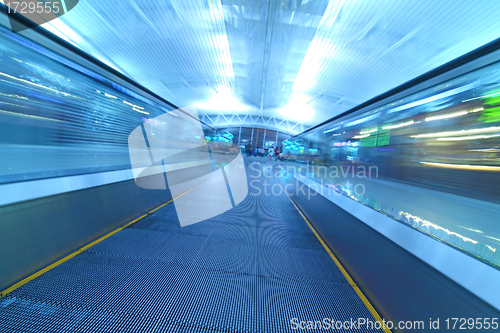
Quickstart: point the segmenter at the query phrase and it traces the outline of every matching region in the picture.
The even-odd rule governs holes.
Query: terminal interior
[[[498,1],[356,0],[243,0],[3,1],[0,5],[0,333],[87,332],[426,332],[499,331],[500,319],[500,28]]]

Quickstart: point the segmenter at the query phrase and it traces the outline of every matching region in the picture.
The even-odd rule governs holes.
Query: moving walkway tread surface
[[[455,329],[446,329],[445,320],[451,318],[500,318],[500,312],[459,285],[373,229],[320,195],[315,195],[313,200],[298,192],[293,198],[329,247],[342,261],[343,266],[347,269],[382,317],[393,322],[406,321],[423,321],[428,325],[429,319],[435,320],[440,319],[440,330],[432,331],[455,332],[464,332],[457,325]],[[491,332],[493,329],[476,328],[471,331]],[[401,330],[405,332],[418,332],[423,330]]]
[[[42,275],[0,299],[0,332],[243,332],[291,332],[291,318],[316,321],[325,318],[346,321],[359,318],[375,320],[285,194],[265,196],[262,190],[264,180],[277,183],[284,180],[266,178],[259,182],[254,182],[247,197],[241,204],[229,211],[206,221],[181,228],[177,219],[174,204],[169,204]],[[249,180],[259,179],[251,176],[252,170],[248,168]],[[364,329],[355,332],[383,331]]]

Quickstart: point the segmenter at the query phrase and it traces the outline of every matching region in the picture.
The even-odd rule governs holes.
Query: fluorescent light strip
[[[410,137],[419,138],[427,138],[445,136],[461,135],[468,134],[484,133],[500,131],[500,127],[496,126],[498,127],[491,127],[475,129],[467,130],[455,131],[443,132],[433,133],[423,134],[412,136]]]
[[[492,149],[474,149],[468,151],[483,152],[500,152],[500,149],[490,148]]]
[[[358,139],[365,138],[370,136],[370,134],[367,134],[363,135],[358,135],[353,137],[353,139]]]
[[[468,114],[468,111],[459,111],[461,112],[452,113],[444,115],[434,116],[426,118],[425,121],[429,121],[445,119],[450,118],[456,117]]]
[[[417,106],[421,105],[444,98],[452,96],[471,89],[475,87],[477,84],[473,83],[475,84],[469,84],[462,87],[457,88],[450,90],[444,92],[418,101],[406,104],[388,111],[387,113],[392,113],[408,109]]]
[[[461,101],[463,102],[466,102],[479,99],[481,98],[494,96],[499,95],[500,95],[500,91],[499,93],[497,93],[485,95],[478,97],[465,100]]]
[[[497,134],[493,135],[478,135],[474,136],[456,137],[447,137],[439,138],[436,140],[441,141],[463,141],[470,140],[483,139],[487,139],[500,136],[500,134]]]
[[[13,76],[0,72],[0,75],[10,78],[14,80],[24,82],[24,83],[32,85],[45,89],[58,93],[60,93],[66,96],[71,96],[70,94],[54,89],[38,84],[23,79],[17,78]]]
[[[135,111],[145,114],[149,114],[150,113],[134,108],[136,107],[131,108]]]
[[[63,120],[61,120],[49,118],[37,116],[26,114],[18,113],[4,110],[0,110],[0,113],[2,113],[15,116],[30,118],[35,119],[45,120],[59,122],[63,122]]]
[[[378,128],[375,128],[370,130],[364,131],[362,131],[358,134],[362,135],[369,134],[375,132],[379,131],[378,130]]]
[[[128,102],[124,100],[123,103],[124,103],[133,107],[134,108],[142,110],[144,110],[144,107],[141,107]],[[148,114],[150,113],[145,113]]]
[[[420,162],[421,164],[428,165],[445,168],[456,169],[474,170],[487,171],[500,171],[500,167],[496,166],[473,165],[449,164],[444,163],[424,162]]]
[[[397,124],[398,125],[390,125],[382,127],[383,130],[392,129],[394,129],[411,125],[416,123],[413,121],[409,121],[409,122]]]
[[[338,127],[335,127],[331,129],[323,131],[323,134],[329,133],[339,129],[340,127],[341,126],[336,126]]]
[[[355,125],[372,120],[379,117],[380,116],[380,112],[377,113],[363,118],[357,120],[351,121],[351,122],[344,125],[344,127],[354,126]]]

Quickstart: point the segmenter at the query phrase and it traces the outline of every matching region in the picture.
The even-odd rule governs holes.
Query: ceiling
[[[495,39],[500,37],[500,1],[475,0],[281,0],[124,0],[116,1],[84,0],[60,19],[46,23],[44,27],[118,70],[178,106],[197,105],[200,115],[219,128],[255,122],[294,134],[340,113]]]

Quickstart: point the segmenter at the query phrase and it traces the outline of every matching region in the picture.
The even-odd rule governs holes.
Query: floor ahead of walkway
[[[247,198],[239,205],[226,213],[205,221],[181,228],[177,219],[174,205],[170,204],[101,242],[0,299],[0,332],[196,332],[292,332],[291,319],[319,321],[326,318],[345,321],[354,318],[373,318],[285,194],[266,196],[262,190],[266,179],[269,184],[285,184],[286,179],[266,178],[256,170],[265,166],[263,161],[247,169],[250,182],[254,180]]]

